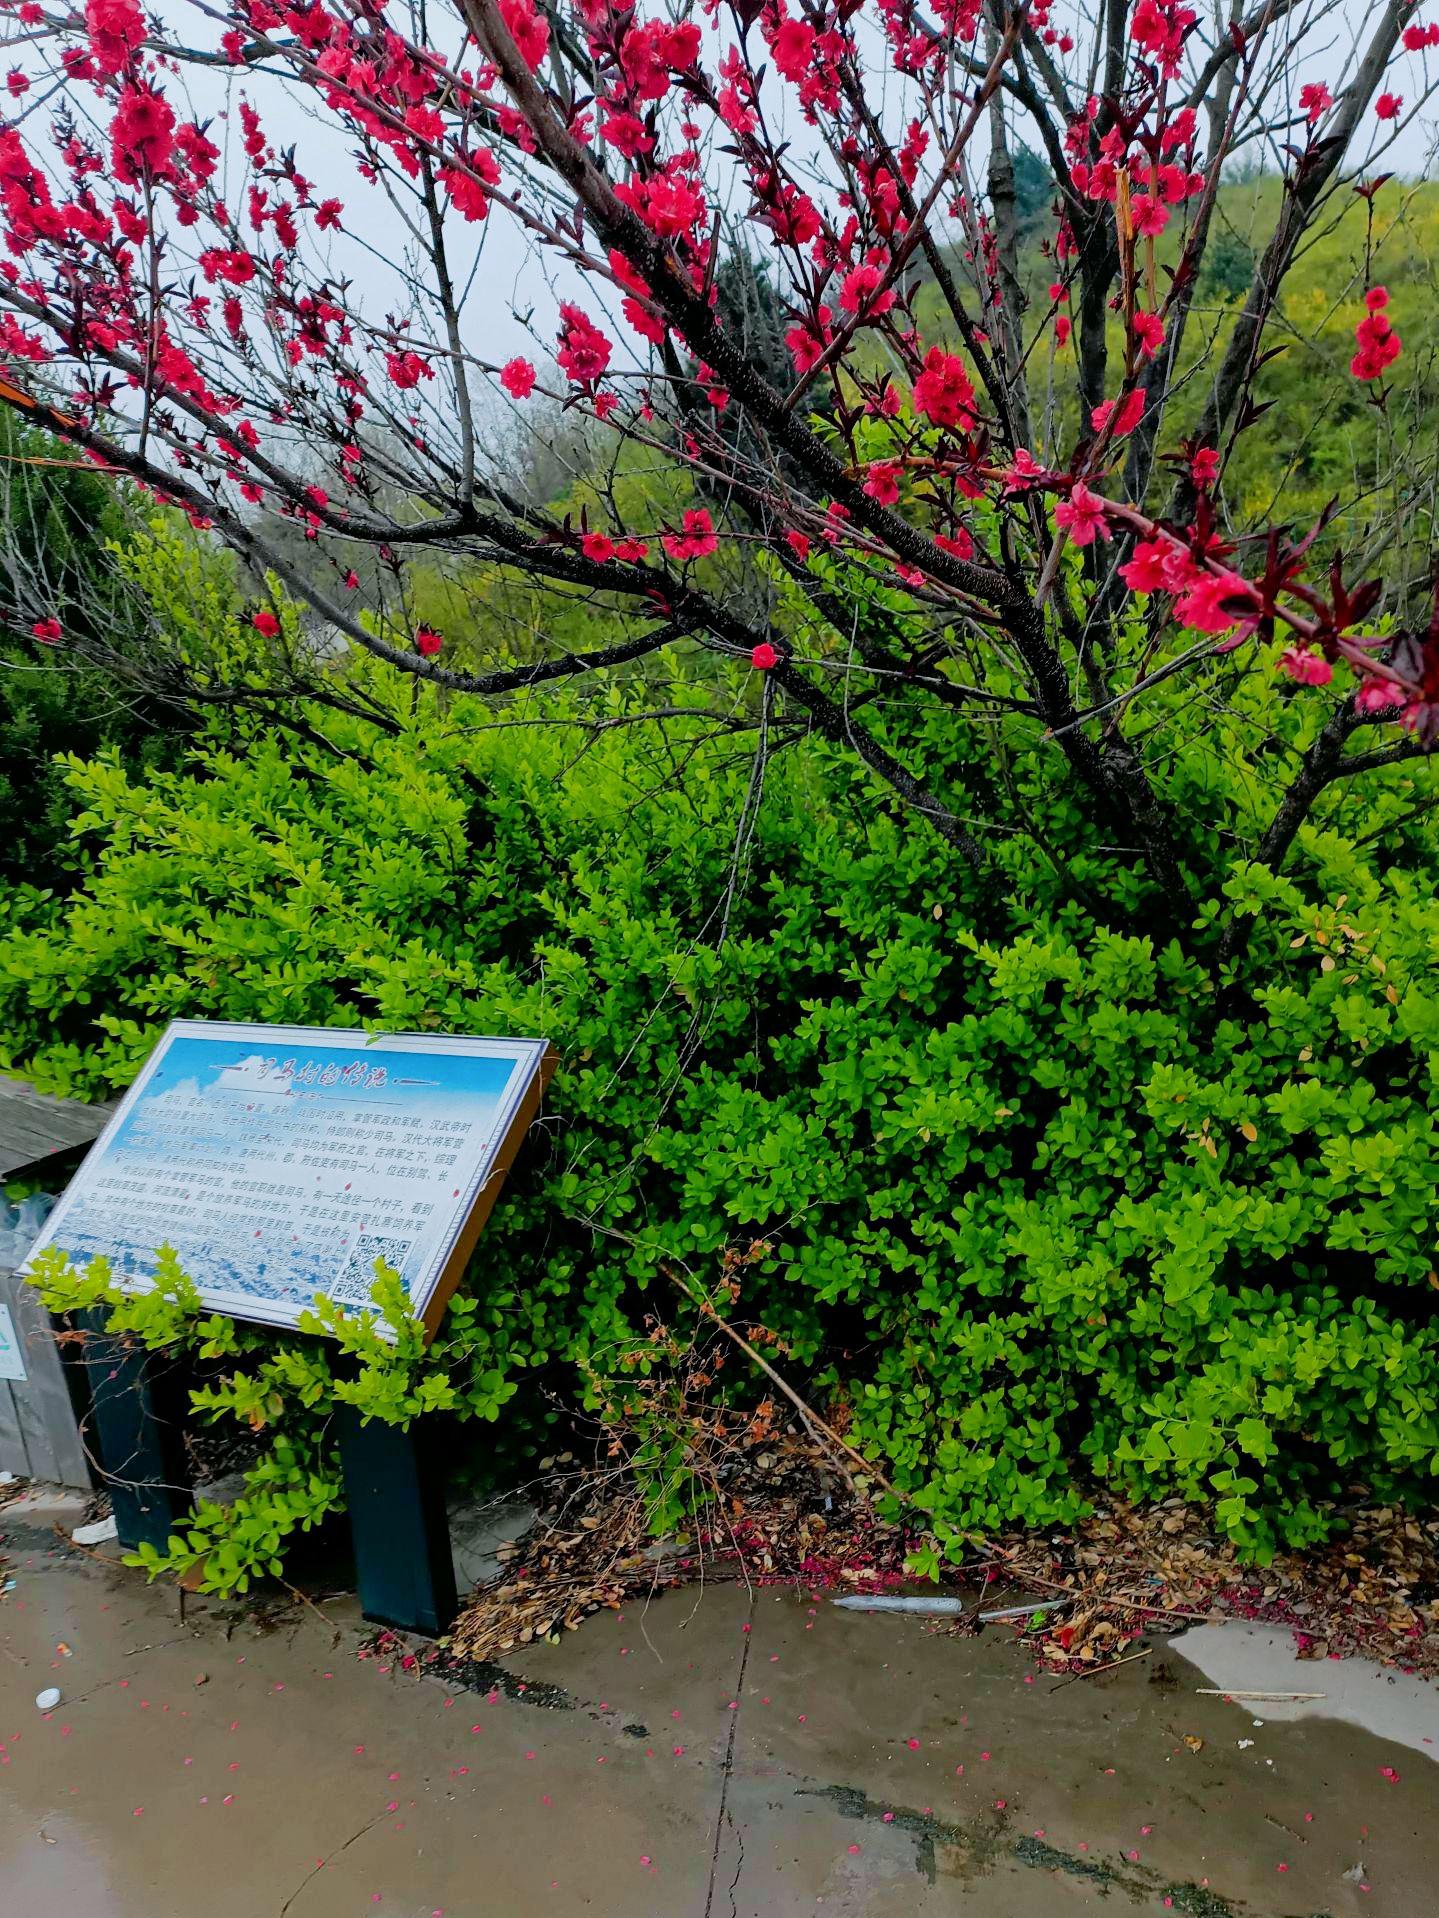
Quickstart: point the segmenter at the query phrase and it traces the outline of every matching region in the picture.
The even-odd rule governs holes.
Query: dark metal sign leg
[[[350,1406],[341,1406],[336,1416],[362,1611],[367,1620],[436,1637],[450,1629],[458,1604],[445,1499],[444,1476],[424,1421],[405,1431],[375,1419],[366,1423]]]

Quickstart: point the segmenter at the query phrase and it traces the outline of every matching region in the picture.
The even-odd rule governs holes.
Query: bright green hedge
[[[684,1317],[661,1261],[712,1281],[726,1247],[769,1241],[734,1310],[773,1329],[795,1383],[851,1417],[851,1436],[934,1521],[937,1561],[960,1527],[1062,1521],[1080,1512],[1095,1483],[1214,1501],[1220,1527],[1258,1555],[1323,1533],[1328,1502],[1358,1486],[1379,1498],[1430,1496],[1439,1457],[1439,1342],[1434,1329],[1439,920],[1431,767],[1399,765],[1327,791],[1280,879],[1242,859],[1328,698],[1229,663],[1197,725],[1192,685],[1154,714],[1201,904],[1162,929],[1132,857],[1063,797],[1053,753],[1022,722],[981,759],[948,714],[907,749],[993,820],[1002,896],[982,895],[949,851],[852,765],[807,741],[774,752],[751,820],[752,735],[713,735],[701,720],[627,725],[623,688],[548,725],[368,679],[401,728],[395,736],[330,711],[312,715],[330,745],[238,723],[176,771],[137,779],[105,760],[71,766],[80,885],[69,898],[18,897],[0,952],[0,1060],[52,1090],[109,1095],[127,1083],[170,1016],[543,1034],[563,1055],[549,1107],[432,1354],[347,1332],[362,1365],[337,1386],[324,1344],[196,1321],[182,1282],[120,1311],[152,1338],[201,1345],[213,1376],[201,1408],[257,1425],[273,1442],[237,1512],[205,1512],[170,1562],[210,1555],[211,1585],[238,1585],[339,1497],[324,1421],[337,1395],[392,1419],[446,1407],[540,1439],[550,1392],[594,1397],[630,1364],[648,1312]],[[1230,911],[1254,922],[1234,980],[1211,957]],[[55,1298],[72,1300],[103,1283],[51,1275]],[[681,685],[670,701],[708,706],[714,687]],[[1023,828],[1045,807],[1042,848]]]

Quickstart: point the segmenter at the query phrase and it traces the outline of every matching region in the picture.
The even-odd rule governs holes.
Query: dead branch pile
[[[1292,1630],[1300,1657],[1315,1660],[1354,1654],[1427,1674],[1439,1674],[1439,1518],[1420,1519],[1390,1507],[1368,1507],[1349,1512],[1344,1533],[1328,1545],[1278,1556],[1266,1568],[1242,1565],[1231,1543],[1216,1541],[1201,1511],[1174,1500],[1149,1508],[1110,1503],[1065,1535],[1023,1535],[1005,1540],[1004,1587],[1042,1598],[1071,1594],[1072,1607],[1019,1623],[1021,1634],[1051,1670],[1083,1670],[1118,1657],[1145,1634],[1183,1631],[1190,1622],[1238,1618]]]
[[[1086,1673],[1118,1660],[1144,1639],[1208,1620],[1247,1619],[1290,1629],[1305,1659],[1357,1654],[1414,1671],[1439,1675],[1439,1519],[1420,1519],[1385,1506],[1348,1512],[1342,1536],[1327,1546],[1279,1556],[1267,1567],[1246,1566],[1206,1525],[1204,1512],[1173,1500],[1146,1509],[1112,1501],[1066,1532],[1019,1533],[976,1548],[955,1576],[974,1604],[962,1619],[933,1627],[951,1634],[991,1628],[1015,1632],[1052,1673]],[[688,1527],[659,1540],[651,1534],[651,1505],[628,1472],[552,1469],[537,1522],[525,1538],[504,1549],[500,1574],[476,1591],[452,1638],[460,1657],[486,1660],[577,1627],[587,1615],[679,1586],[726,1581],[792,1585],[802,1593],[899,1591],[907,1585],[903,1564],[919,1532],[878,1520],[866,1498],[836,1471],[833,1457],[799,1422],[783,1427],[769,1404],[754,1416],[715,1414],[690,1459],[696,1490]],[[1070,1602],[983,1628],[977,1614],[1023,1603]]]

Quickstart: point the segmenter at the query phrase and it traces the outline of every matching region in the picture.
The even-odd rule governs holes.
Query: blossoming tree
[[[153,18],[134,0],[6,0],[13,61],[0,161],[5,257],[0,267],[0,399],[107,470],[180,507],[358,647],[437,684],[499,695],[623,667],[678,646],[710,648],[763,676],[761,706],[846,748],[977,867],[986,847],[906,758],[900,706],[1022,712],[1105,828],[1135,844],[1159,888],[1184,896],[1184,849],[1136,719],[1155,680],[1237,659],[1287,675],[1332,709],[1274,806],[1259,857],[1277,864],[1326,782],[1431,747],[1439,736],[1439,625],[1413,595],[1351,574],[1323,529],[1247,523],[1224,490],[1235,447],[1256,422],[1286,274],[1333,208],[1382,191],[1384,154],[1426,96],[1438,34],[1413,1],[1256,0],[1204,13],[1180,0],[872,0],[554,0],[192,0]],[[607,644],[475,662],[412,614],[408,570],[480,562],[558,604],[591,598],[614,614]],[[630,458],[682,474],[673,509],[641,522],[549,510],[512,484],[493,448],[504,411],[552,423],[563,409]],[[1246,294],[1216,327],[1199,294],[1228,176],[1258,151],[1283,177]],[[556,286],[553,337],[502,353],[485,251],[503,223],[531,257],[537,297]],[[1404,347],[1385,287],[1360,274],[1351,378],[1380,410]],[[779,316],[784,359],[755,355],[721,295],[724,262],[743,249]],[[1037,149],[1052,176],[1045,231],[1022,233],[1015,160]],[[65,645],[67,607],[36,606],[35,636]],[[866,710],[856,684],[884,690],[883,716]]]

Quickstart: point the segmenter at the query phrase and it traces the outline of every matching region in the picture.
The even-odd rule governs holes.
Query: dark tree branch
[[[1253,862],[1278,872],[1320,794],[1330,783],[1372,770],[1430,755],[1433,750],[1414,736],[1374,751],[1346,756],[1344,748],[1353,733],[1372,721],[1356,708],[1355,696],[1351,694],[1330,716],[1302,758],[1299,769],[1284,794],[1253,856]],[[1231,914],[1218,946],[1221,961],[1232,961],[1241,954],[1248,941],[1251,921]]]
[[[1121,819],[1131,815],[1140,769],[1130,778],[1115,779],[1093,741],[1070,726],[1075,714],[1064,666],[1047,633],[1042,611],[1003,574],[948,554],[896,512],[880,504],[767,383],[714,316],[709,304],[663,245],[618,198],[589,153],[574,140],[515,47],[495,0],[463,0],[465,15],[496,66],[546,160],[570,184],[604,240],[639,268],[692,351],[720,374],[732,393],[811,479],[817,492],[839,501],[859,525],[903,559],[943,583],[994,608],[1026,665],[1043,715],[1076,773]],[[1172,851],[1155,874],[1166,888],[1174,883],[1178,869]],[[1161,851],[1151,832],[1142,832],[1149,857]]]
[[[809,713],[817,731],[834,744],[846,746],[889,785],[909,807],[926,819],[947,843],[957,849],[976,873],[985,871],[988,863],[980,845],[955,816],[868,733],[857,726],[843,707],[811,685],[795,665],[785,663],[774,669],[774,679],[787,696]]]
[[[1422,758],[1432,759],[1436,748],[1415,736],[1411,735],[1388,747],[1373,749],[1367,752],[1348,755],[1341,759],[1332,776],[1335,781],[1385,767]]]
[[[1281,287],[1324,192],[1339,171],[1362,114],[1367,110],[1406,26],[1417,10],[1419,0],[1386,0],[1368,47],[1341,104],[1333,128],[1323,141],[1306,153],[1286,191],[1277,223],[1258,265],[1250,290],[1211,388],[1197,428],[1197,437],[1204,443],[1217,444],[1254,375],[1265,326],[1277,302]],[[1193,487],[1186,478],[1177,487],[1172,513],[1183,519],[1192,511]]]

